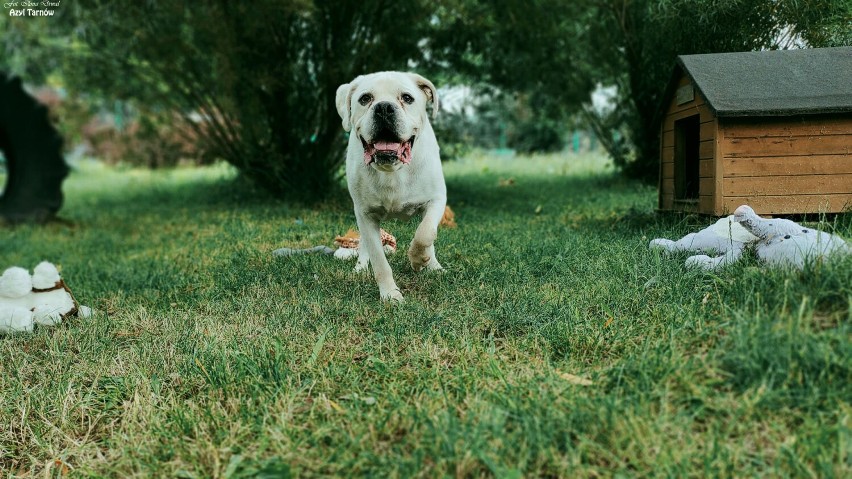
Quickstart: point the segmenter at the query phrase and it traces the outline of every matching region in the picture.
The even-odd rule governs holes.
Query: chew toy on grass
[[[334,243],[338,248],[334,249],[327,246],[321,245],[310,248],[297,249],[291,248],[280,248],[273,251],[273,256],[285,257],[309,254],[323,254],[332,255],[336,258],[344,260],[357,257],[360,238],[359,234],[353,230],[349,230],[345,235],[335,237]],[[382,242],[386,254],[393,254],[396,250],[396,238],[381,228]]]
[[[455,220],[455,214],[453,210],[447,205],[438,226],[449,228],[456,228],[457,224]]]
[[[334,258],[345,260],[358,257],[358,248],[360,241],[360,236],[358,232],[350,229],[347,233],[342,236],[337,236],[334,241],[335,245],[339,247],[334,253]],[[381,239],[384,250],[387,255],[392,254],[396,252],[397,242],[395,237],[383,229],[380,229]]]
[[[60,276],[56,266],[44,260],[36,266],[32,275],[25,268],[13,267],[6,269],[0,277],[0,334],[16,332],[31,332],[36,324],[43,326],[54,326],[70,316],[78,315],[82,317],[89,317],[92,309],[78,304],[68,287]]]
[[[334,255],[334,257],[342,260],[346,260],[358,257],[358,247],[360,240],[360,236],[358,232],[350,229],[345,235],[335,237],[334,242],[337,249],[332,248],[324,245],[320,245],[309,248],[280,248],[273,251],[273,256],[285,257],[309,254],[323,254]],[[382,243],[386,254],[392,254],[396,252],[397,246],[397,242],[395,237],[383,229],[380,229]],[[446,206],[441,220],[439,226],[447,228],[456,228],[455,214],[449,206]]]
[[[758,258],[770,266],[784,266],[802,269],[808,261],[821,261],[836,254],[852,254],[852,248],[838,236],[803,226],[787,219],[764,219],[757,215],[751,207],[743,205],[735,210],[734,214],[719,220],[714,224],[696,233],[691,233],[676,241],[665,239],[655,239],[650,242],[650,248],[673,252],[690,251],[707,253],[712,252],[721,255],[713,257],[703,254],[693,255],[686,259],[686,266],[712,270],[732,264],[739,260],[747,248],[753,248]]]

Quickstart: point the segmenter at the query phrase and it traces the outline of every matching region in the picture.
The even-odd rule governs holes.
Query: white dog
[[[351,82],[340,86],[336,93],[336,104],[344,129],[350,133],[346,162],[346,173],[349,192],[353,200],[357,223],[361,236],[356,271],[363,271],[371,264],[382,300],[402,301],[403,297],[395,282],[390,266],[384,254],[380,237],[380,221],[391,218],[408,219],[417,213],[423,215],[407,253],[413,270],[442,270],[433,250],[438,226],[446,206],[446,188],[441,167],[439,148],[427,114],[427,102],[433,102],[433,116],[438,112],[439,104],[436,89],[430,81],[418,74],[398,72],[381,72],[357,77]]]

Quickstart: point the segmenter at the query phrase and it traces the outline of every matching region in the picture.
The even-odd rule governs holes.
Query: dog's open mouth
[[[369,165],[374,162],[380,165],[388,165],[399,161],[405,164],[409,164],[412,159],[412,148],[416,136],[412,136],[409,140],[402,142],[399,140],[378,140],[373,143],[369,143],[361,137],[361,141],[364,148],[364,159],[365,165]]]

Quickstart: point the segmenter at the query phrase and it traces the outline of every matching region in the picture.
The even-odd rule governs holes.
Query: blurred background
[[[604,150],[617,170],[629,177],[657,180],[658,104],[678,54],[852,45],[852,4],[847,0],[540,0],[474,1],[470,0],[348,1],[275,0],[188,2],[184,0],[142,1],[79,0],[55,2],[50,16],[11,16],[8,4],[0,16],[0,77],[20,77],[24,91],[49,109],[50,120],[62,138],[62,155],[72,168],[82,160],[150,168],[229,162],[252,182],[285,198],[315,201],[340,188],[345,137],[333,102],[336,88],[357,75],[382,70],[416,70],[438,85],[444,108],[435,124],[445,161],[462,157],[479,148],[516,157],[538,152]],[[9,156],[12,130],[9,126],[25,107],[12,111],[9,92],[0,94],[0,108],[6,102],[6,133],[0,134],[0,148]],[[8,175],[9,161],[0,158],[0,190]]]

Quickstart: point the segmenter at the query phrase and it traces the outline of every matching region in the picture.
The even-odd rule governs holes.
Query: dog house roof
[[[852,47],[686,55],[680,55],[666,98],[670,97],[676,87],[680,72],[685,72],[701,92],[718,117],[769,116],[781,116],[803,114],[852,112]]]

